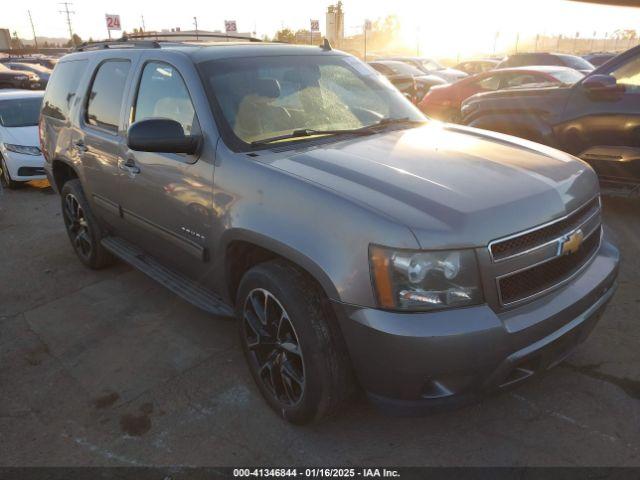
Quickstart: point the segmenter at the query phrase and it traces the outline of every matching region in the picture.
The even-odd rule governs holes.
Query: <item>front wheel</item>
[[[23,182],[15,181],[11,179],[10,173],[7,167],[6,162],[3,158],[0,157],[2,161],[0,164],[0,168],[2,169],[2,177],[6,185],[10,189],[16,189],[21,188],[24,184]]]
[[[325,418],[336,412],[349,398],[354,389],[352,370],[340,331],[322,291],[303,271],[285,261],[275,260],[255,266],[244,275],[238,291],[237,309],[242,347],[252,375],[265,399],[273,409],[291,423],[302,424]]]

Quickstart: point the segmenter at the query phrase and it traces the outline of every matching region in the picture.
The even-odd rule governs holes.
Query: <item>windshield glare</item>
[[[569,69],[567,70],[553,72],[553,76],[562,83],[567,84],[573,84],[577,82],[583,78],[584,74],[576,70]]]
[[[42,101],[42,97],[35,98],[15,99],[4,100],[0,101],[0,124],[4,127],[11,128],[16,127],[37,126],[39,121],[39,117]]]
[[[417,121],[425,121],[425,117],[388,82],[382,80],[380,75],[369,66],[352,57],[333,55],[324,57],[311,55],[307,56],[286,56],[215,60],[203,62],[199,66],[214,102],[213,106],[223,124],[223,134],[230,133],[246,144],[290,133],[299,129],[322,130],[342,130],[360,128],[377,122],[384,118],[406,118]]]

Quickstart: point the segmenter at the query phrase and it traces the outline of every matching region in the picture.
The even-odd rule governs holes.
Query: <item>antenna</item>
[[[70,2],[59,2],[59,4],[64,6],[64,10],[60,10],[59,13],[62,13],[66,15],[66,20],[69,32],[69,36],[72,43],[73,43],[73,33],[71,21],[71,14],[75,14],[75,12],[69,10],[69,6],[74,4]]]

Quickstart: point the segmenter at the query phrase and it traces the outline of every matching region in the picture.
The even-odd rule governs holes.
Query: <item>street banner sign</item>
[[[311,27],[311,31],[314,32],[318,32],[320,31],[319,20],[312,20],[310,21]]]
[[[237,25],[235,20],[225,20],[225,29],[226,33],[236,33],[237,31]]]
[[[118,15],[109,14],[105,14],[107,28],[110,32],[112,30],[116,30],[120,31],[121,27],[120,16]]]
[[[364,25],[365,31],[371,31],[372,29],[372,24],[371,20],[366,19]]]

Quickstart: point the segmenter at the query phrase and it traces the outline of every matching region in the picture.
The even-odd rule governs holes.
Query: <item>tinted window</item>
[[[497,90],[500,86],[500,75],[491,75],[477,82],[477,86],[483,90]]]
[[[87,114],[86,119],[88,123],[117,133],[123,97],[123,93],[130,66],[130,61],[118,61],[108,61],[102,64],[99,68],[92,84],[87,107]]]
[[[87,64],[87,60],[75,61],[58,63],[54,70],[46,90],[42,112],[44,115],[63,120],[67,118],[73,102],[76,97],[76,91],[80,81],[85,71]]]
[[[32,98],[12,99],[4,100],[0,100],[0,125],[7,127],[19,127],[34,126],[38,125],[39,118],[42,101],[42,97],[36,97]]]
[[[144,69],[138,93],[133,121],[137,121],[149,118],[164,118],[178,121],[182,126],[185,134],[191,134],[195,116],[195,111],[186,87],[181,76],[175,68],[167,64],[154,62],[146,65]]]

